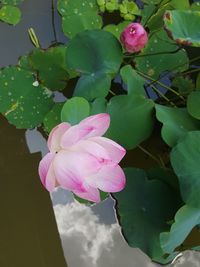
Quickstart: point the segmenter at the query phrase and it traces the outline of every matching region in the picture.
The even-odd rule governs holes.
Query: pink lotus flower
[[[147,33],[143,27],[140,23],[132,23],[128,25],[121,34],[120,39],[123,45],[125,50],[130,53],[140,52],[141,48],[142,50],[148,41],[148,37]]]
[[[82,120],[79,124],[72,126],[66,122],[60,124],[53,129],[50,134],[48,140],[48,147],[50,151],[41,161],[39,165],[39,173],[41,181],[48,191],[53,191],[55,187],[60,186],[71,191],[79,197],[95,202],[100,202],[100,194],[98,189],[107,192],[117,192],[123,189],[125,185],[125,176],[123,171],[118,164],[124,156],[126,152],[125,149],[113,141],[102,136],[108,129],[110,122],[110,118],[108,114],[101,113],[103,114],[94,115]]]

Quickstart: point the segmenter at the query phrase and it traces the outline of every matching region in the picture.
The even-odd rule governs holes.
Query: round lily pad
[[[45,116],[53,106],[52,93],[44,87],[43,87],[36,81],[31,72],[22,69],[18,67],[9,67],[0,71],[0,112],[7,118],[10,123],[15,125],[18,128],[32,128],[38,126],[43,120]]]

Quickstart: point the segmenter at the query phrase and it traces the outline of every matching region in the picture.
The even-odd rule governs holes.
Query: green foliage
[[[130,149],[135,148],[139,144],[150,136],[152,132],[154,123],[153,112],[154,104],[152,100],[147,99],[142,96],[120,95],[112,97],[107,106],[106,112],[110,114],[111,118],[111,123],[109,128],[106,134],[107,137],[112,139],[124,146],[125,148]]]
[[[184,11],[178,10],[174,10],[172,11],[168,11],[165,13],[164,20],[165,29],[167,30],[168,35],[172,38],[179,44],[192,46],[199,47],[200,45],[200,37],[198,33],[200,26],[200,11],[189,11],[191,10]]]
[[[113,24],[109,24],[104,27],[104,31],[105,30],[111,33],[119,40],[120,40],[120,35],[127,25],[128,26],[130,23],[130,21],[124,21],[122,22],[117,25]]]
[[[166,10],[175,10],[173,9],[187,10],[191,7],[190,6],[189,0],[169,0],[171,1],[166,0],[161,2],[158,9],[156,6],[151,16],[148,21],[147,26],[153,31],[157,30],[163,27],[163,17]]]
[[[133,21],[135,19],[135,15],[139,15],[141,14],[140,10],[135,2],[127,0],[123,0],[121,4],[119,5],[119,9],[121,17],[122,17],[126,20]]]
[[[127,84],[127,90],[129,95],[141,96],[145,96],[146,94],[144,88],[145,80],[139,75],[137,73],[130,65],[127,65],[120,69],[120,74],[124,83]]]
[[[5,5],[19,5],[20,3],[24,1],[25,0],[1,0],[1,3]]]
[[[65,88],[66,86],[67,81],[69,77],[66,66],[65,61],[66,47],[64,46],[56,46],[58,47],[53,47],[46,50],[38,49],[33,50],[29,57],[30,64],[34,70],[36,70],[38,73],[40,83],[52,90],[61,90]]]
[[[68,100],[67,100],[62,109],[61,114],[61,121],[64,122],[68,122],[73,125],[78,123],[83,119],[89,116],[90,112],[90,106],[87,100],[81,97],[74,97]]]
[[[168,145],[172,147],[176,144],[180,137],[184,136],[187,132],[196,130],[200,129],[200,123],[189,115],[186,108],[184,108],[168,107],[156,104],[156,116],[157,118],[163,125],[161,133],[163,139]]]
[[[5,22],[10,24],[15,25],[20,21],[21,17],[21,12],[19,8],[14,6],[7,5],[3,6],[0,10],[0,20],[1,20]]]
[[[200,73],[199,73],[196,80],[196,86],[197,90],[200,90]]]
[[[200,111],[199,107],[200,99],[200,92],[198,89],[197,91],[193,91],[188,97],[187,102],[187,109],[190,115],[195,118],[198,119],[200,119]]]
[[[136,68],[142,72],[145,73],[151,77],[157,79],[162,72],[167,71],[174,71],[174,72],[187,70],[188,66],[188,58],[186,52],[182,49],[178,51],[178,47],[168,38],[166,33],[162,29],[151,36],[147,45],[141,53],[141,57],[136,58]]]
[[[159,237],[161,232],[165,231],[170,228],[168,222],[172,220],[176,211],[179,206],[179,199],[173,189],[161,181],[156,179],[148,180],[147,175],[144,170],[139,169],[127,168],[125,171],[127,182],[127,184],[124,190],[118,193],[113,194],[116,201],[117,199],[116,206],[118,218],[122,228],[123,234],[128,243],[132,247],[138,247],[154,260],[159,262],[166,263],[171,259],[169,258],[165,259],[163,250],[162,250]]]
[[[192,81],[192,80],[187,77],[183,78],[185,77],[177,76],[179,77],[175,77],[172,82],[172,85],[177,88],[179,93],[182,95],[186,96],[194,90],[194,85]]]
[[[172,150],[171,155],[171,163],[176,174],[178,176],[180,187],[182,197],[185,203],[193,207],[200,208],[200,197],[199,199],[200,191],[200,178],[199,180],[200,170],[199,168],[200,164],[200,131],[192,131],[194,132],[189,132],[183,136],[183,137],[178,143]]]
[[[97,114],[100,113],[105,113],[106,111],[107,102],[105,98],[96,98],[91,104],[91,115]]]
[[[47,114],[44,118],[43,122],[44,128],[47,133],[51,133],[49,132],[57,125],[61,123],[61,111],[63,107],[63,103],[55,103],[53,107]]]
[[[200,2],[194,2],[193,4],[192,2],[191,9],[193,11],[200,11]]]
[[[0,112],[3,113],[10,123],[15,125],[18,128],[32,128],[39,125],[43,120],[45,116],[52,107],[53,105],[53,101],[51,96],[51,92],[37,83],[31,73],[20,68],[16,67],[10,67],[3,69],[0,73]]]
[[[17,67],[8,67],[0,71],[0,112],[13,124],[18,128],[32,128],[42,125],[47,134],[58,124],[66,121],[74,125],[90,115],[101,113],[109,113],[111,120],[110,126],[105,136],[124,146],[128,151],[123,161],[124,166],[140,167],[141,169],[130,168],[125,170],[127,181],[125,189],[113,195],[117,201],[116,207],[123,234],[129,245],[140,248],[154,260],[163,264],[168,263],[182,248],[198,249],[199,243],[187,245],[187,237],[191,238],[193,231],[199,227],[200,189],[199,177],[200,139],[200,113],[199,109],[200,95],[200,75],[197,69],[200,63],[199,56],[199,11],[198,3],[190,5],[190,0],[143,0],[143,8],[139,9],[139,2],[132,0],[83,0],[58,0],[58,10],[61,16],[64,34],[70,39],[65,45],[55,42],[48,49],[43,49],[33,30],[28,30],[36,48],[31,53],[20,58]],[[147,31],[149,39],[145,47],[137,53],[127,53],[120,43],[120,35],[130,22],[140,22]],[[23,0],[1,0],[0,19],[14,25],[19,22],[20,12],[16,6]],[[68,101],[60,103],[53,102],[53,96],[60,90]],[[91,205],[88,201],[75,197],[79,202]],[[101,193],[102,200],[108,197],[108,193]],[[188,44],[195,47],[181,47]],[[151,87],[155,91],[153,96]]]
[[[67,66],[72,69],[84,74],[88,74],[93,73],[99,71],[112,75],[116,74],[119,68],[122,61],[122,51],[121,46],[119,42],[111,33],[101,30],[91,30],[89,31],[84,31],[76,35],[76,37],[71,40],[68,45],[67,50],[66,58]]]
[[[95,72],[97,73],[92,73],[89,75],[82,75],[78,81],[76,85],[76,87],[74,91],[74,96],[80,96],[84,97],[89,100],[92,100],[99,97],[104,97],[107,95],[111,85],[111,76],[103,72],[99,71]]]
[[[161,245],[162,248],[165,253],[172,253],[177,247],[181,245],[193,228],[199,224],[200,224],[200,210],[196,208],[186,205],[185,205],[179,209],[175,216],[175,221],[172,225],[170,231],[168,232],[161,233],[160,237]]]
[[[81,33],[76,35],[69,43],[67,50],[66,58],[67,66],[72,69],[82,74],[82,75],[77,84],[74,95],[86,97],[88,100],[92,100],[97,97],[103,97],[107,95],[110,87],[111,79],[117,72],[119,68],[122,61],[122,49],[120,44],[118,40],[111,33],[101,30],[91,30],[89,31],[85,31]]]
[[[101,16],[98,15],[98,7],[96,1],[97,0],[89,0],[91,1],[83,0],[66,0],[68,1],[59,0],[58,3],[58,10],[60,13],[62,17],[62,25],[63,31],[66,36],[70,38],[74,37],[76,34],[88,29],[100,29],[102,26],[102,21]]]

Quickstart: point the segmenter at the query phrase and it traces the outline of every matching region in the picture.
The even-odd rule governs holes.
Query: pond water
[[[71,193],[61,189],[59,189],[51,194],[51,198],[62,243],[63,251],[69,267],[122,267],[155,267],[160,265],[152,263],[147,256],[137,249],[130,248],[123,239],[117,224],[113,208],[114,202],[111,198],[97,205],[89,207],[80,204],[74,201]],[[26,131],[16,130],[1,117],[1,153],[0,166],[2,172],[2,176],[8,174],[16,178],[11,191],[9,183],[7,189],[9,193],[2,189],[1,202],[5,202],[9,195],[15,194],[16,199],[21,199],[21,204],[28,199],[26,196],[19,196],[16,188],[24,185],[17,182],[17,181],[23,173],[24,168],[30,175],[33,180],[39,180],[36,171],[40,155],[35,153],[40,152],[44,156],[47,152],[46,139],[35,129]],[[28,28],[33,27],[43,48],[47,48],[51,44],[54,39],[52,27],[51,4],[51,0],[25,0],[21,7],[23,14],[22,20],[17,26],[13,27],[6,24],[0,23],[0,31],[1,35],[0,48],[0,63],[1,67],[17,63],[18,58],[22,55],[27,53],[34,48],[29,39],[28,32]],[[199,256],[189,252],[172,266],[199,267]],[[55,12],[56,29],[58,41],[63,42],[67,42],[62,33],[59,15]],[[19,240],[22,233],[15,228],[15,224],[10,224],[7,230],[19,235]],[[17,221],[17,216],[23,216],[23,208],[21,214],[14,214],[12,206],[12,218]],[[30,235],[34,235],[34,233],[30,233],[30,229],[24,229],[25,234]],[[56,262],[56,267],[64,266],[63,263]],[[3,267],[15,267],[12,265],[5,265],[0,264]],[[20,249],[26,250],[26,243]],[[53,259],[48,254],[49,262]],[[35,266],[40,267],[35,259]],[[31,154],[27,153],[27,145],[28,147]],[[54,222],[44,222],[53,225]],[[28,258],[27,252],[23,257]],[[41,204],[41,211],[45,203]],[[29,203],[26,209],[30,209]],[[6,246],[8,249],[10,240]],[[9,165],[11,160],[12,167]],[[49,239],[49,248],[51,248]],[[4,237],[6,241],[6,233]],[[41,266],[49,266],[45,264]],[[13,206],[18,205],[14,203]],[[26,266],[22,264],[21,267]]]

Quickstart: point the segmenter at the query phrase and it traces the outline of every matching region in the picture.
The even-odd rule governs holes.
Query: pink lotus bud
[[[128,25],[121,34],[120,39],[124,47],[127,52],[132,53],[138,52],[142,49],[143,49],[146,44],[148,41],[148,37],[147,33],[143,27],[140,23],[132,23]]]
[[[125,176],[123,171],[118,164],[124,156],[126,152],[125,149],[113,141],[102,136],[108,129],[110,122],[110,116],[104,112],[100,114],[91,116],[81,121],[79,124],[72,126],[68,123],[62,123],[55,127],[51,132],[48,139],[48,147],[50,151],[41,161],[39,165],[39,173],[41,181],[48,191],[53,191],[55,187],[60,186],[71,191],[79,197],[95,202],[100,202],[100,196],[99,189],[106,192],[117,192],[122,190],[125,185]]]

